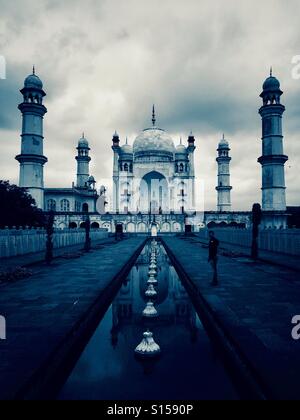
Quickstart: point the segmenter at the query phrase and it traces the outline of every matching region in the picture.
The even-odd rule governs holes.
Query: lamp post
[[[85,252],[89,252],[91,248],[91,243],[90,232],[91,226],[90,219],[89,215],[86,216],[85,225],[85,241],[84,250]]]
[[[48,265],[50,265],[53,259],[53,243],[54,223],[55,215],[54,211],[50,211],[47,215],[46,218],[47,222],[46,223],[46,232],[47,236],[46,245],[46,251],[45,260]]]
[[[259,226],[261,223],[262,218],[262,214],[261,205],[257,203],[256,202],[253,206],[252,211],[252,243],[251,254],[251,258],[255,260],[258,258],[258,242],[259,230]]]

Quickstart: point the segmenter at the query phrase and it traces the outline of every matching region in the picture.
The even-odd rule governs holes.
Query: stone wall
[[[259,237],[259,248],[262,250],[280,253],[289,255],[300,256],[300,229],[273,230],[269,229],[267,230],[261,230]],[[235,229],[227,228],[219,229],[213,229],[213,230],[220,241],[227,244],[231,244],[249,248],[251,247],[252,239],[252,229]],[[203,229],[197,234],[202,238],[206,240],[208,239],[208,229]]]
[[[5,229],[0,231],[0,258],[10,257],[45,251],[46,247],[46,233],[44,229]],[[85,241],[85,229],[66,229],[64,230],[56,230],[53,236],[54,248],[61,248],[74,245],[83,244]],[[104,229],[91,230],[91,234],[90,234],[92,242],[108,237],[108,232]]]

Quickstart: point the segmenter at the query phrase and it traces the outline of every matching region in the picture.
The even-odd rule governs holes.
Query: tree
[[[42,210],[38,209],[34,199],[27,192],[25,188],[21,188],[6,181],[0,180],[0,228],[18,226],[16,227],[25,226],[37,227],[46,225]]]

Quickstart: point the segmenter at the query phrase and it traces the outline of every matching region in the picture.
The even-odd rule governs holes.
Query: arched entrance
[[[100,227],[98,222],[94,222],[91,224],[91,228],[94,229],[99,229]]]
[[[164,232],[171,232],[171,227],[170,223],[166,222],[162,224],[162,226],[161,231]]]
[[[177,232],[182,232],[182,228],[180,224],[177,222],[175,222],[173,226],[174,231]]]
[[[151,236],[153,237],[157,237],[158,233],[158,225],[156,223],[152,223],[151,228]]]
[[[142,222],[138,224],[137,227],[137,231],[140,233],[146,233],[147,231],[147,225],[144,223]]]
[[[169,211],[169,191],[167,179],[160,173],[156,171],[152,171],[144,176],[141,181],[140,185],[139,208],[141,212],[153,214],[157,214]]]
[[[135,224],[131,222],[129,222],[126,227],[126,232],[130,233],[134,233],[135,231]]]
[[[212,229],[210,228],[215,228],[217,225],[217,223],[213,221],[211,221],[207,224],[207,228]]]
[[[82,211],[84,212],[88,212],[89,211],[89,207],[88,203],[84,203],[82,206]]]

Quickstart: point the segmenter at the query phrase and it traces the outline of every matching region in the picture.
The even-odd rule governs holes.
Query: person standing
[[[217,269],[218,259],[218,254],[219,240],[215,237],[215,233],[211,230],[209,233],[209,256],[208,261],[211,265],[213,270],[213,279],[211,284],[214,286],[218,286],[218,273]]]

